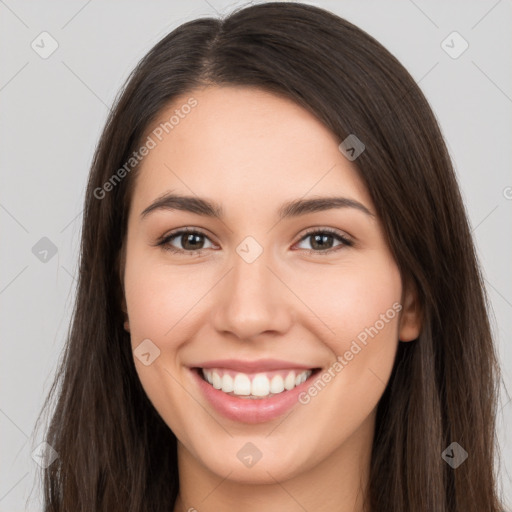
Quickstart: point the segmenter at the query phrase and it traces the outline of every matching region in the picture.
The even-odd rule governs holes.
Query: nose
[[[289,330],[293,322],[293,294],[280,277],[264,251],[255,261],[249,262],[242,257],[235,253],[232,259],[233,263],[231,269],[219,284],[213,318],[214,326],[218,332],[224,335],[228,333],[241,340],[253,340],[263,334],[281,335]]]

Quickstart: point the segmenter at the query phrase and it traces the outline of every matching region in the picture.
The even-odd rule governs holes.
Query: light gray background
[[[63,344],[74,297],[84,189],[93,152],[109,108],[119,88],[136,63],[156,42],[184,21],[225,12],[242,3],[221,0],[167,1],[29,1],[0,0],[0,162],[3,182],[0,191],[1,258],[0,293],[2,353],[0,359],[1,378],[0,399],[0,511],[41,510],[36,464],[30,455],[43,438],[33,434],[34,422],[49,388]],[[454,161],[483,269],[495,318],[493,322],[507,389],[511,380],[512,254],[511,219],[512,198],[511,151],[512,4],[510,0],[450,1],[403,0],[385,1],[326,1],[309,2],[331,10],[367,31],[397,56],[421,86],[436,113]],[[510,507],[512,458],[512,403],[504,392],[498,424],[502,456],[501,474],[504,494]],[[30,46],[43,30],[49,32],[60,46],[48,59],[42,59]],[[457,59],[450,58],[440,43],[455,30],[469,43],[469,48]],[[31,248],[45,235],[54,243],[59,252],[45,263],[34,255]]]

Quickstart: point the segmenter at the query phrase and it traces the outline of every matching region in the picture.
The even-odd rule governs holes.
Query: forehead
[[[280,204],[288,200],[312,195],[346,195],[365,203],[371,208],[371,201],[354,164],[345,158],[338,148],[341,140],[310,112],[288,99],[254,87],[224,86],[212,86],[193,90],[177,98],[165,108],[147,130],[144,138],[151,137],[155,145],[144,158],[138,171],[134,197],[139,207],[170,189],[183,194],[215,198],[216,202],[248,208],[266,207],[275,202]]]

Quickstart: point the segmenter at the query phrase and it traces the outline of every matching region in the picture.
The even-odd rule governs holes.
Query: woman
[[[486,298],[461,197],[445,144],[428,103],[408,72],[372,37],[348,22],[318,7],[284,2],[246,7],[221,20],[207,18],[185,23],[159,42],[136,67],[111,113],[94,157],[85,202],[79,283],[72,326],[61,369],[50,395],[61,385],[46,440],[60,456],[45,471],[45,511],[256,510],[474,512],[501,510],[493,471],[496,394],[499,372],[486,310]]]

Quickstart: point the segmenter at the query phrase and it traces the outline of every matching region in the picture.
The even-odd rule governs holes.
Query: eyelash
[[[335,247],[325,250],[303,249],[305,251],[309,254],[314,254],[323,255],[330,254],[344,247],[352,247],[354,242],[336,230],[329,228],[312,228],[307,231],[297,243],[299,243],[311,236],[315,234],[328,234],[333,236],[343,243]],[[196,256],[200,255],[208,249],[190,250],[178,249],[169,244],[172,239],[185,234],[197,234],[209,238],[206,234],[199,230],[187,228],[172,232],[160,239],[156,245],[161,246],[163,250],[173,253],[187,254]]]

